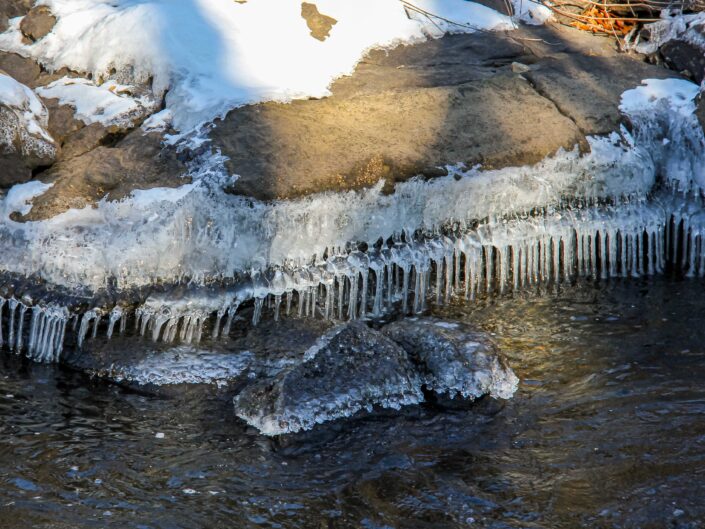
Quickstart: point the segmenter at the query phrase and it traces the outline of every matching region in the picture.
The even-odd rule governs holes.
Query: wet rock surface
[[[248,387],[234,398],[235,414],[266,435],[276,435],[310,429],[319,423],[350,416],[364,409],[371,410],[375,406],[398,409],[401,405],[418,403],[423,400],[419,377],[403,349],[389,339],[358,322],[348,325],[318,350],[312,358],[305,362],[281,373],[275,378],[261,381]]]
[[[252,105],[233,110],[211,132],[214,146],[230,158],[226,165],[231,173],[240,176],[229,191],[266,200],[295,197],[321,191],[365,188],[384,178],[390,192],[394,183],[418,175],[434,176],[443,173],[442,166],[462,162],[469,166],[480,164],[487,169],[536,163],[560,149],[587,148],[585,136],[612,132],[623,121],[618,108],[622,91],[640,84],[642,79],[678,76],[672,71],[645,63],[641,57],[618,53],[612,40],[560,27],[523,27],[516,31],[454,35],[388,51],[373,51],[360,63],[352,76],[339,79],[332,85],[332,96],[324,99]]]

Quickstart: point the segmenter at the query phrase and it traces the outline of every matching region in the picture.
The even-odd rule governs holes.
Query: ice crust
[[[126,362],[115,363],[107,369],[94,372],[92,374],[120,382],[128,382],[140,385],[154,385],[159,386],[185,384],[215,384],[219,386],[224,386],[244,372],[252,361],[252,355],[247,352],[236,354],[231,354],[200,349],[188,346],[178,346],[167,351],[155,352],[147,355],[138,362],[133,364]]]
[[[345,417],[349,417],[364,409],[371,410],[375,406],[397,409],[404,405],[422,402],[421,382],[404,351],[390,340],[360,324],[351,324],[336,335],[310,359],[280,374],[272,380],[264,380],[248,387],[234,398],[235,411],[237,415],[265,435],[278,435],[312,429],[315,425]]]
[[[383,333],[402,346],[416,364],[421,366],[424,382],[429,389],[452,398],[458,396],[468,399],[475,399],[488,394],[495,398],[508,399],[512,397],[518,386],[518,378],[503,361],[496,346],[487,335],[464,325],[431,318],[414,318],[393,323],[383,328]]]

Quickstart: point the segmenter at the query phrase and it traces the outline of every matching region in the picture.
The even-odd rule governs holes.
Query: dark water
[[[236,528],[259,527],[306,528],[454,528],[458,527],[637,528],[703,527],[705,512],[705,285],[698,281],[661,281],[650,283],[608,283],[598,287],[585,285],[555,293],[509,298],[468,306],[455,305],[437,312],[444,317],[467,319],[494,333],[523,382],[515,398],[499,410],[483,403],[470,410],[442,410],[428,406],[322,428],[319,432],[278,444],[259,436],[234,419],[228,394],[184,395],[170,399],[141,395],[58,368],[25,364],[6,354],[0,360],[0,528]]]

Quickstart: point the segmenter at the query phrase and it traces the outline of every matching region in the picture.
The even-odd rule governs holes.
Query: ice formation
[[[701,13],[685,14],[676,10],[663,9],[661,13],[661,20],[645,25],[646,31],[638,32],[630,44],[637,52],[645,54],[652,54],[657,52],[661,46],[674,39],[681,39],[702,48],[705,43],[705,37],[703,33],[705,22],[705,14]],[[644,38],[643,34],[648,34],[648,38]]]
[[[172,113],[174,126],[184,132],[210,120],[238,105],[266,100],[286,101],[295,98],[326,95],[330,82],[338,76],[349,74],[368,49],[440,36],[445,32],[470,32],[479,29],[509,29],[515,26],[510,18],[482,5],[462,0],[417,0],[406,2],[395,0],[316,0],[320,12],[337,20],[328,38],[323,41],[313,38],[302,15],[301,3],[282,0],[235,2],[228,0],[148,0],[137,2],[133,0],[42,0],[58,19],[53,31],[35,43],[24,44],[19,27],[19,19],[12,20],[10,31],[0,35],[0,48],[36,58],[50,69],[57,70],[65,66],[77,71],[89,73],[97,80],[114,77],[123,84],[150,85],[158,101],[166,91],[166,106]],[[287,44],[273,46],[273,41]]]
[[[76,326],[65,333],[78,346],[95,337],[130,331],[158,341],[191,344],[228,335],[240,307],[254,305],[251,320],[298,315],[340,320],[374,317],[393,309],[415,314],[431,303],[447,302],[453,294],[465,297],[509,292],[537,284],[558,284],[578,277],[609,278],[660,273],[671,263],[692,275],[705,275],[701,191],[705,186],[705,138],[693,111],[697,86],[680,80],[650,81],[624,94],[621,108],[629,117],[634,129],[590,140],[591,153],[560,152],[535,166],[486,171],[476,168],[450,167],[448,177],[400,183],[393,195],[382,194],[381,185],[361,192],[325,193],[301,199],[266,204],[222,193],[218,158],[189,184],[176,189],[139,191],[123,202],[103,202],[95,209],[73,210],[43,222],[15,223],[9,216],[14,211],[28,212],[27,200],[48,188],[36,182],[13,187],[2,202],[0,268],[17,276],[32,276],[52,285],[92,292],[139,292],[140,304],[99,302],[94,306],[76,308]],[[42,341],[22,344],[31,356],[51,361],[61,353],[60,344],[45,354]],[[3,318],[5,337],[23,321],[17,314],[13,323]],[[41,331],[56,334],[57,322]],[[163,285],[150,295],[149,288]]]
[[[505,364],[496,346],[487,335],[460,323],[449,322],[432,318],[408,318],[383,327],[383,333],[402,346],[421,370],[423,381],[427,388],[441,395],[447,395],[452,398],[459,396],[466,399],[474,399],[487,395],[502,399],[510,399],[518,387],[518,379],[511,369]]]
[[[55,362],[59,360],[63,350],[65,337],[70,316],[67,308],[56,304],[31,306],[26,300],[19,301],[13,297],[6,299],[0,297],[0,347],[4,346],[17,354],[25,353],[28,357],[40,362]]]
[[[28,87],[18,82],[0,71],[0,148],[14,153],[18,143],[22,150],[21,154],[25,157],[50,158],[54,155],[56,147],[53,139],[46,130],[48,122],[48,112],[34,92]]]
[[[417,404],[424,401],[424,388],[440,395],[459,396],[472,400],[487,395],[508,400],[517,389],[518,380],[510,368],[505,365],[496,348],[487,335],[461,324],[433,319],[415,318],[384,326],[381,333],[357,322],[338,326],[321,337],[304,359],[273,377],[260,379],[248,386],[234,398],[235,414],[266,435],[278,435],[313,429],[315,425],[354,415],[363,410],[372,411],[374,407],[399,409],[402,405]]]
[[[223,386],[243,373],[251,363],[252,355],[247,352],[233,354],[201,350],[187,346],[178,346],[167,351],[153,352],[133,364],[128,359],[115,363],[104,369],[87,369],[89,374],[106,378],[119,382],[127,382],[144,385],[213,384]]]

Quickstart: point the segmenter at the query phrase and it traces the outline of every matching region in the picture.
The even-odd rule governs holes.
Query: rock
[[[673,73],[619,53],[608,39],[596,38],[583,32],[557,27],[524,27],[514,32],[449,35],[437,40],[371,53],[359,63],[354,74],[333,83],[331,98],[300,100],[288,104],[265,103],[234,109],[211,131],[212,145],[230,159],[225,163],[230,173],[240,175],[228,191],[263,200],[286,199],[324,191],[338,191],[370,187],[384,178],[386,191],[393,192],[395,182],[419,175],[444,174],[437,168],[451,164],[482,165],[486,170],[534,164],[560,149],[589,148],[586,136],[617,131],[623,119],[618,109],[622,91],[640,84],[643,78],[663,78]]]
[[[229,157],[228,168],[240,176],[232,188],[233,193],[251,196],[264,200],[295,197],[318,191],[356,189],[372,186],[381,179],[385,179],[391,190],[394,182],[401,181],[446,164],[463,162],[470,166],[480,163],[489,168],[536,163],[561,148],[570,149],[582,141],[582,136],[573,122],[559,113],[553,104],[535,92],[526,80],[512,74],[503,74],[492,78],[450,87],[437,87],[378,93],[348,98],[331,98],[315,101],[295,101],[287,105],[270,103],[237,109],[215,128],[213,136],[217,146]]]
[[[618,129],[623,120],[618,110],[622,92],[640,85],[643,79],[674,77],[674,73],[662,68],[655,67],[626,55],[612,56],[596,56],[568,53],[561,53],[547,58],[533,66],[530,71],[524,74],[538,92],[551,100],[562,114],[569,117],[578,127],[583,135],[604,135]]]
[[[0,16],[3,16],[7,18],[13,18],[26,15],[27,13],[32,7],[34,0],[0,0]]]
[[[311,429],[317,424],[353,415],[363,409],[370,410],[375,406],[397,408],[403,405],[417,403],[423,400],[419,378],[403,349],[380,333],[369,329],[362,323],[353,323],[346,326],[326,344],[321,346],[312,358],[281,373],[273,379],[266,379],[249,386],[233,399],[236,415],[266,435],[277,435]]]
[[[517,388],[518,380],[514,373],[505,363],[496,346],[488,335],[459,322],[453,322],[432,318],[409,318],[385,326],[382,330],[383,334],[399,344],[409,355],[412,361],[420,368],[423,381],[427,388],[441,395],[446,395],[452,398],[458,396],[472,400],[485,395],[503,399],[510,399]]]
[[[14,53],[0,52],[0,69],[20,83],[32,87],[35,81],[41,75],[41,68],[33,59],[26,58]]]
[[[690,29],[690,33],[696,33],[699,39],[676,39],[668,41],[660,48],[660,52],[666,64],[674,70],[690,78],[699,85],[705,77],[705,45],[699,44],[705,37],[705,30],[701,27]]]
[[[23,35],[32,41],[39,40],[51,32],[56,22],[56,18],[52,13],[48,6],[41,5],[32,8],[22,20],[20,24],[20,29]]]
[[[324,42],[328,37],[333,26],[337,24],[337,20],[331,17],[321,14],[315,4],[304,2],[303,1],[301,9],[301,16],[306,20],[307,25],[311,32],[311,36],[316,39]]]
[[[70,105],[61,105],[56,99],[42,99],[49,113],[48,126],[48,130],[52,136],[60,145],[64,143],[67,137],[82,129],[85,125],[75,117],[75,111]]]
[[[40,167],[51,165],[56,158],[56,145],[46,130],[48,119],[48,112],[41,102],[28,87],[0,72],[0,187],[7,187],[28,181],[32,176],[32,171]]]
[[[135,189],[148,189],[156,187],[176,187],[189,183],[191,178],[185,177],[186,167],[178,160],[175,152],[162,146],[160,135],[155,133],[146,134],[137,128],[110,146],[101,146],[69,158],[65,157],[41,175],[43,180],[54,184],[52,188],[34,200],[32,209],[27,217],[17,217],[18,220],[38,220],[52,217],[71,208],[81,208],[95,203],[106,196],[112,200],[118,200],[127,196]],[[93,134],[90,128],[79,130],[76,136]],[[78,149],[79,139],[75,138],[74,146]],[[83,137],[89,144],[93,140]]]

